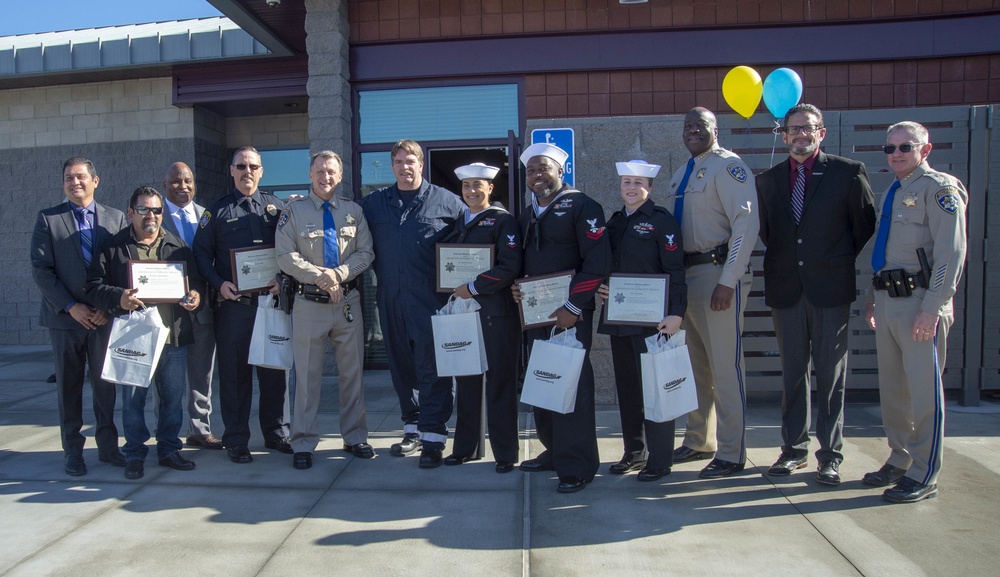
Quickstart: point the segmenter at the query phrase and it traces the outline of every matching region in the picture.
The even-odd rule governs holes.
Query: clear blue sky
[[[0,36],[81,29],[110,26],[217,16],[221,15],[207,0],[4,0],[2,14],[0,18]]]

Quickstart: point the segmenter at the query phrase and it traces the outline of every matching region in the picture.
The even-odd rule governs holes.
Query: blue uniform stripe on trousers
[[[738,384],[742,407],[741,413],[743,434],[741,437],[741,445],[740,450],[741,460],[745,460],[746,455],[745,438],[746,417],[745,412],[746,398],[745,385],[740,367],[740,361],[743,357],[742,346],[742,332],[740,328],[740,320],[743,305],[742,301],[741,288],[742,281],[737,281],[735,289],[735,300],[734,315],[736,338],[735,358],[734,359]]]
[[[933,477],[937,472],[937,465],[938,455],[941,449],[940,443],[943,438],[943,431],[941,431],[943,424],[944,410],[941,395],[942,390],[941,375],[937,347],[938,341],[937,330],[933,340],[933,365],[935,377],[935,386],[934,397],[935,401],[934,411],[933,440],[928,461],[928,470],[921,482],[926,485]]]

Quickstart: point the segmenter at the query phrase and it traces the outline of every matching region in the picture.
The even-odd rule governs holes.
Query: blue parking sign
[[[575,187],[575,172],[574,131],[572,128],[547,128],[543,129],[533,129],[531,135],[531,144],[544,143],[552,144],[560,148],[568,154],[568,158],[563,169],[563,181],[572,187]]]

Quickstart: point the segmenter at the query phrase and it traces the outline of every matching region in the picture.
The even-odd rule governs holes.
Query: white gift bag
[[[553,336],[548,340],[536,339],[533,344],[523,385],[520,402],[564,414],[574,412],[578,386],[586,354],[586,350],[576,337],[575,327]]]
[[[485,373],[488,369],[488,365],[480,316],[478,311],[481,307],[475,299],[465,299],[452,297],[446,305],[431,317],[437,373],[439,377],[475,375]]]
[[[278,308],[274,308],[274,296],[269,294],[258,297],[258,304],[249,351],[248,363],[257,366],[281,370],[290,370],[293,366],[294,359],[292,338],[291,317]]]
[[[168,330],[162,321],[156,307],[152,306],[113,319],[109,343],[101,373],[101,378],[108,382],[147,388],[151,382],[168,335]]]
[[[645,418],[654,422],[667,422],[697,409],[698,405],[695,383],[688,348],[685,343],[685,331],[681,330],[668,340],[658,333],[646,339],[647,352],[640,355],[642,386]]]

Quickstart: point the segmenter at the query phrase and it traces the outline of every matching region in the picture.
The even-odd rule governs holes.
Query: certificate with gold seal
[[[669,275],[651,275],[614,273],[608,279],[609,297],[603,308],[604,322],[608,324],[650,326],[654,327],[660,323],[666,315],[669,292]]]
[[[481,273],[491,269],[494,261],[494,246],[487,244],[436,244],[436,267],[437,275],[436,288],[437,292],[451,292],[457,287],[472,281]]]
[[[522,329],[527,329],[555,325],[557,319],[548,317],[568,300],[570,285],[576,271],[569,270],[556,273],[522,278],[517,280],[522,296],[519,307]]]
[[[265,288],[275,277],[279,270],[274,245],[265,245],[265,246],[241,249],[230,249],[230,256],[233,282],[236,286],[238,292],[245,292],[258,291]]]
[[[168,303],[177,303],[186,297],[188,290],[186,263],[182,261],[164,261],[130,260],[128,264],[129,280],[129,289],[139,289],[135,296],[145,304]]]

